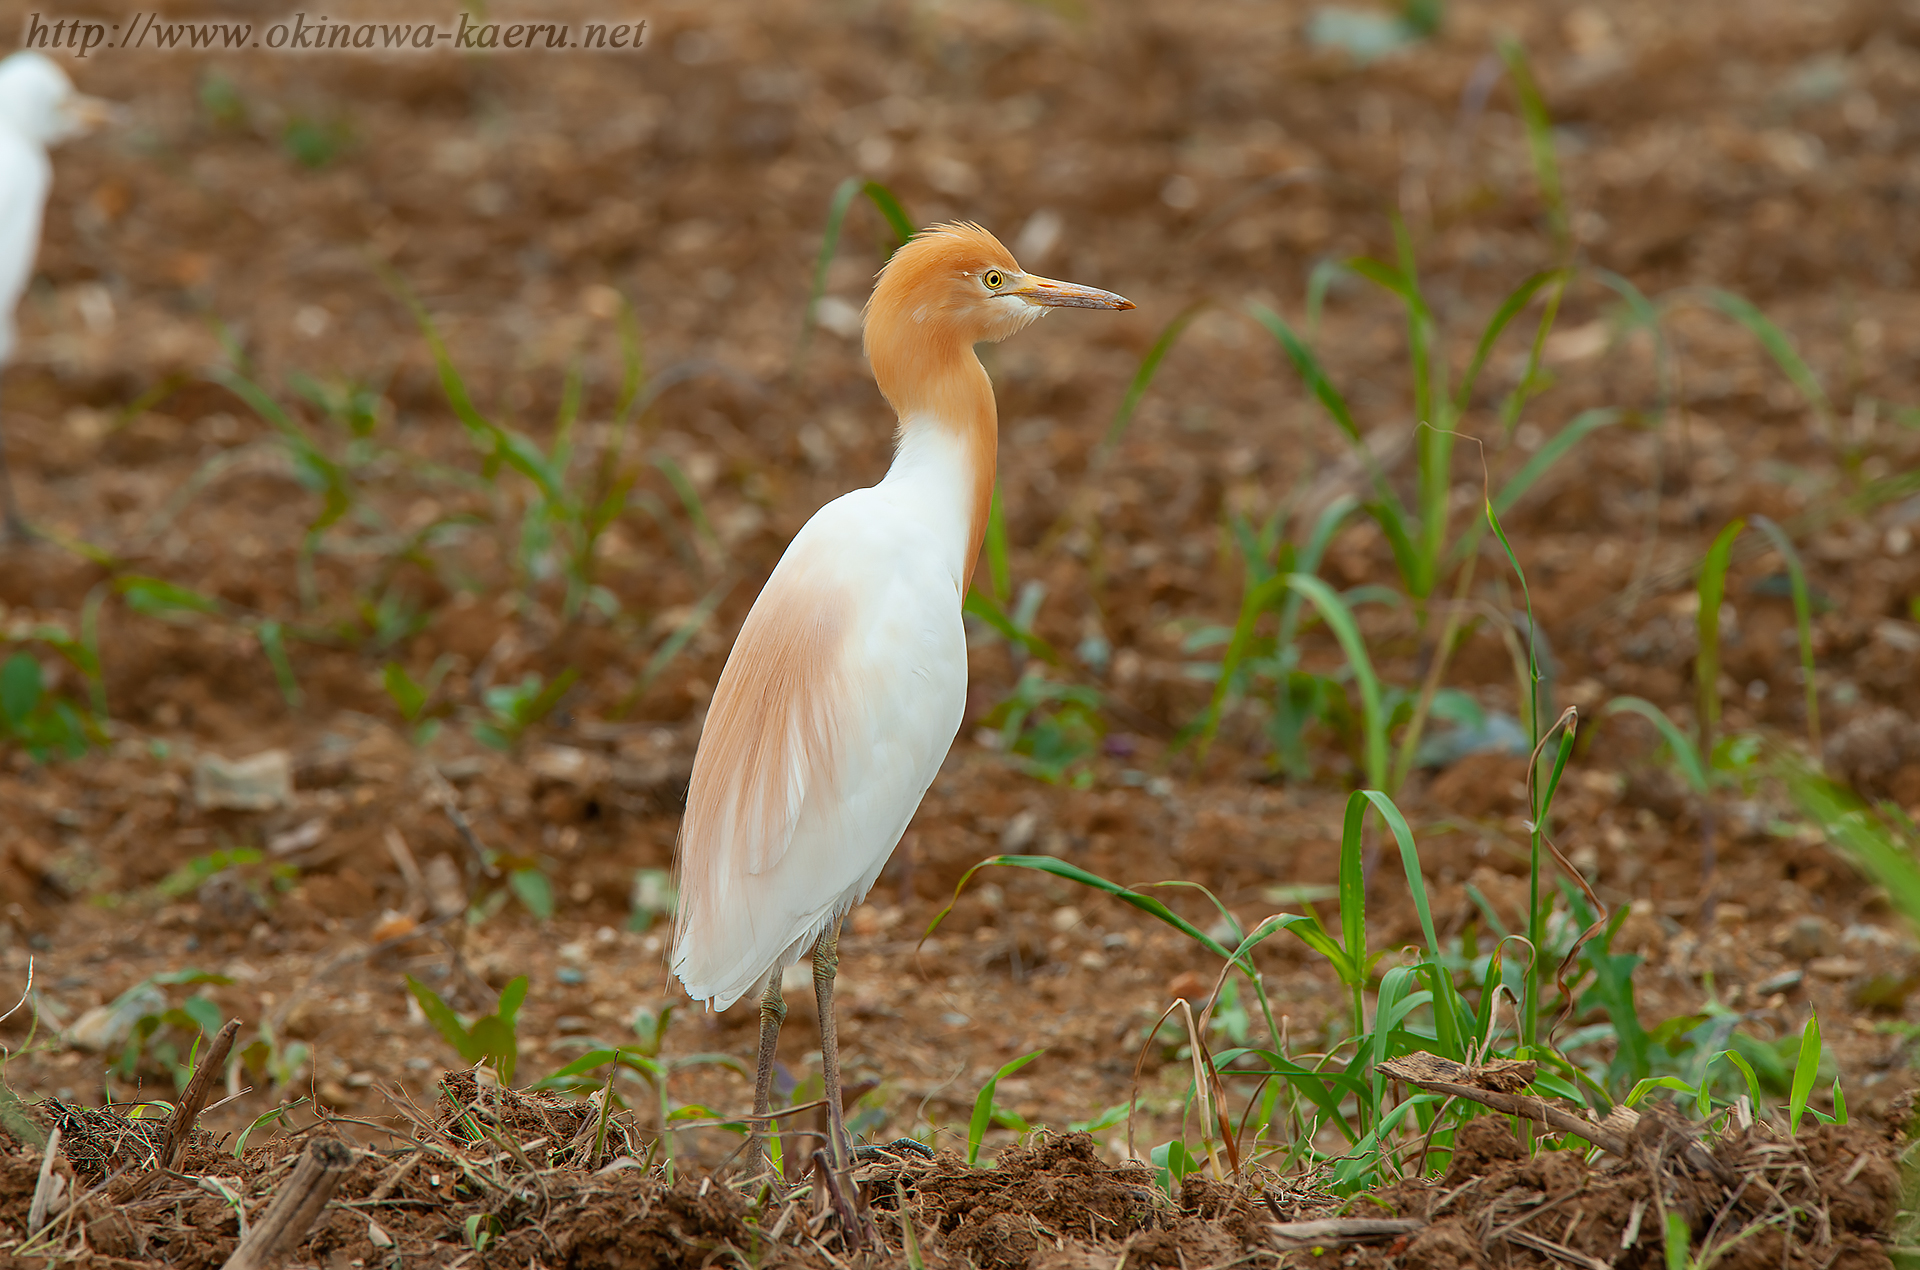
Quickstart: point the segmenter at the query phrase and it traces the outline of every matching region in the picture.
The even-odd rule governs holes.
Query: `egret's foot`
[[[915,1156],[929,1161],[936,1156],[933,1150],[916,1140],[904,1137],[885,1144],[862,1144],[854,1147],[853,1156],[856,1163],[869,1163],[889,1157]]]

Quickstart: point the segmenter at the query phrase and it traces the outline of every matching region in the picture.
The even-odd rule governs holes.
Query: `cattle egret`
[[[840,920],[867,893],[900,839],[961,726],[968,660],[961,606],[983,538],[995,482],[997,419],[993,389],[973,345],[1007,338],[1053,308],[1130,309],[1134,304],[1116,294],[1027,274],[993,235],[973,224],[950,224],[923,231],[882,268],[865,312],[864,341],[874,378],[899,418],[893,462],[880,484],[845,494],[819,510],[794,537],[750,611],[715,688],[693,767],[678,849],[679,894],[671,966],[691,997],[721,1011],[759,989],[761,1026],[749,1168],[767,1170],[766,1132],[777,1033],[785,1015],[780,972],[811,949],[834,1170],[848,1165],[832,998]]]
[[[51,176],[48,148],[87,130],[106,119],[110,108],[99,100],[76,93],[66,75],[50,60],[37,52],[18,52],[0,60],[0,371],[4,371],[15,344],[14,311],[32,273]],[[28,532],[16,506],[5,459],[4,445],[0,443],[0,542],[27,537]]]

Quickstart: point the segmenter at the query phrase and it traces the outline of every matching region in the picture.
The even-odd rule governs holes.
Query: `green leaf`
[[[4,722],[10,730],[18,733],[40,702],[43,690],[42,672],[38,661],[28,653],[18,651],[0,666],[0,722]]]
[[[529,980],[526,975],[514,977],[501,991],[495,1013],[507,1026],[512,1026],[529,990]]]
[[[1665,1246],[1664,1250],[1666,1270],[1689,1270],[1692,1260],[1690,1255],[1691,1233],[1689,1223],[1683,1214],[1675,1208],[1666,1212],[1665,1229]]]
[[[208,1038],[216,1035],[225,1024],[225,1014],[218,1005],[206,997],[195,994],[188,997],[182,1004],[181,1009]]]
[[[404,719],[412,723],[426,703],[428,692],[414,681],[402,665],[397,662],[388,662],[383,669],[383,684],[387,693],[395,703]]]
[[[492,1058],[503,1086],[511,1084],[517,1057],[517,1040],[512,1024],[495,1015],[488,1015],[475,1020],[470,1033],[471,1046],[477,1053],[477,1058]]]
[[[127,575],[116,580],[115,585],[132,610],[147,616],[170,617],[181,615],[215,614],[221,611],[222,606],[218,600],[188,588],[157,578],[138,575]]]
[[[1201,1170],[1205,1164],[1204,1160],[1193,1155],[1181,1140],[1173,1140],[1152,1148],[1150,1155],[1151,1162],[1156,1170],[1156,1179],[1164,1192],[1170,1196],[1177,1195],[1183,1177]]]
[[[983,1086],[976,1098],[969,1125],[966,1160],[969,1165],[976,1164],[982,1139],[991,1121],[994,1098],[999,1080],[1008,1077],[1045,1053],[1044,1049],[1031,1052],[1002,1066]]]
[[[510,888],[526,909],[538,919],[544,921],[552,917],[555,910],[555,903],[551,882],[543,871],[537,868],[526,868],[512,871],[508,878]]]
[[[20,1143],[44,1150],[48,1140],[46,1132],[28,1113],[25,1106],[10,1087],[0,1080],[0,1125]]]

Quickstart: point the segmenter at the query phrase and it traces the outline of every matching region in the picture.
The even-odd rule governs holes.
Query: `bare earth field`
[[[1206,708],[1244,578],[1228,519],[1274,514],[1293,540],[1361,471],[1248,300],[1304,329],[1315,262],[1393,254],[1401,217],[1457,378],[1502,297],[1562,259],[1497,41],[1519,39],[1552,119],[1575,274],[1541,354],[1548,381],[1508,434],[1497,407],[1524,375],[1538,304],[1497,345],[1464,418],[1450,478],[1455,532],[1511,476],[1584,410],[1617,408],[1503,514],[1546,649],[1553,705],[1582,712],[1554,840],[1622,923],[1645,1024],[1706,1012],[1789,1049],[1814,1009],[1853,1119],[1794,1146],[1811,1225],[1746,1240],[1729,1265],[1887,1266],[1920,950],[1885,897],[1763,782],[1691,796],[1645,720],[1600,709],[1626,693],[1693,720],[1697,562],[1735,515],[1778,521],[1806,559],[1828,769],[1869,795],[1920,809],[1920,491],[1920,306],[1920,10],[1890,3],[1451,3],[1436,36],[1369,66],[1309,41],[1299,5],[782,3],[653,5],[641,52],[376,57],[106,52],[69,64],[80,87],[126,106],[117,128],[64,147],[0,414],[34,543],[0,548],[0,639],[38,658],[48,694],[106,707],[85,754],[41,760],[0,742],[0,995],[33,998],[0,1026],[11,1089],[78,1108],[174,1097],[200,997],[241,1024],[235,1059],[178,1174],[128,1208],[85,1200],[52,1247],[22,1249],[39,1153],[0,1155],[0,1253],[217,1266],[239,1232],[208,1171],[262,1197],[323,1116],[365,1153],[301,1256],[324,1265],[850,1265],[837,1229],[705,1180],[741,1143],[710,1116],[747,1110],[751,1078],[704,1055],[750,1062],[757,1015],[699,1015],[668,980],[658,895],[707,698],[750,602],[790,537],[823,502],[884,473],[892,420],[866,372],[853,320],[888,240],[870,203],[850,207],[811,335],[801,335],[833,190],[850,174],[884,182],[919,224],[964,217],[994,229],[1032,270],[1125,293],[1138,312],[1059,317],[985,354],[998,391],[1009,579],[1068,681],[1100,693],[1097,727],[1062,784],[1034,778],[994,742],[1026,659],[979,627],[968,722],[893,863],[842,939],[841,1040],[858,1133],[964,1151],[976,1093],[1004,1062],[1046,1051],[998,1086],[997,1107],[1060,1137],[987,1132],[988,1175],[945,1155],[862,1165],[887,1264],[906,1264],[897,1206],[907,1200],[928,1264],[1198,1266],[1285,1259],[1265,1225],[1334,1211],[1312,1180],[1190,1181],[1170,1200],[1129,1156],[1125,1122],[1064,1134],[1139,1093],[1138,1153],[1179,1133],[1192,1067],[1146,1033],[1175,996],[1204,1000],[1221,962],[1162,923],[1090,890],[1028,870],[986,870],[921,943],[967,869],[995,853],[1048,854],[1120,883],[1202,882],[1243,924],[1329,896],[1362,744],[1337,710],[1305,732],[1303,763],[1277,764],[1264,701],[1235,698],[1203,763],[1181,737]],[[1501,1129],[1457,1145],[1444,1181],[1393,1183],[1380,1202],[1427,1232],[1340,1255],[1353,1265],[1661,1265],[1645,1204],[1681,1167],[1653,1148],[1612,1162],[1524,1152]],[[1525,759],[1483,752],[1414,773],[1400,790],[1443,940],[1526,925]],[[660,1038],[667,1092],[621,1079],[633,1168],[602,1175],[590,1150],[534,1168],[520,1148],[593,1125],[585,1102],[534,1109],[465,1077],[466,1118],[439,1102],[441,1080],[468,1067],[407,991],[410,975],[471,1017],[524,975],[516,1085],[599,1048]],[[1749,535],[1727,578],[1720,727],[1804,747],[1809,727],[1782,556]],[[1328,288],[1313,344],[1397,483],[1412,483],[1407,324],[1393,297],[1348,275]],[[1520,713],[1506,631],[1524,597],[1487,536],[1445,683],[1491,712]],[[1253,954],[1298,1051],[1321,1054],[1345,1033],[1346,989],[1306,945],[1283,935]],[[410,300],[430,317],[477,410],[563,457],[551,489],[463,428]],[[1381,680],[1417,692],[1433,645],[1406,603],[1357,609]],[[1401,586],[1386,535],[1358,515],[1333,539],[1319,573],[1340,589]],[[1396,852],[1372,852],[1365,900],[1376,948],[1422,939]],[[1786,333],[1825,391],[1813,404],[1747,329],[1698,299],[1709,286],[1744,295]],[[1112,448],[1101,448],[1139,363],[1170,320],[1204,300]],[[782,1084],[819,1086],[810,994],[792,992]],[[1662,343],[1627,327],[1609,273],[1669,305]],[[1498,1236],[1525,1195],[1570,1201],[1538,1228],[1561,1252]],[[523,733],[510,708],[529,676],[566,688]],[[387,688],[390,663],[433,690],[417,730]],[[1329,675],[1345,663],[1325,625],[1302,635],[1304,665]],[[1734,1169],[1787,1147],[1737,1133],[1714,1149]],[[301,1098],[239,1158],[213,1141]],[[686,1106],[674,1177],[662,1180],[661,1112]],[[134,1159],[123,1142],[74,1172],[82,1188]],[[1198,926],[1219,918],[1202,896],[1159,892]],[[580,507],[609,516],[580,568]]]

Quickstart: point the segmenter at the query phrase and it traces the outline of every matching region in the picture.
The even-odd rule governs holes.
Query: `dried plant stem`
[[[280,1188],[264,1216],[256,1221],[224,1266],[224,1270],[274,1270],[295,1249],[353,1165],[353,1152],[345,1143],[333,1138],[312,1138],[291,1176]]]

